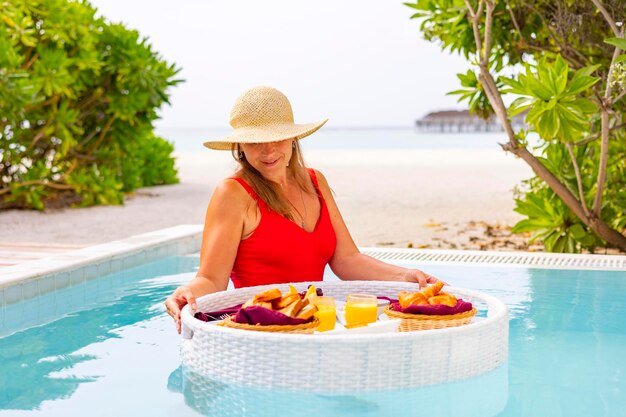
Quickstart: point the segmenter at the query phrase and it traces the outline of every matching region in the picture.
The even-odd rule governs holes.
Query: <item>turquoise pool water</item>
[[[151,416],[307,416],[384,416],[388,415],[448,417],[485,416],[626,416],[626,272],[531,269],[496,267],[431,266],[422,268],[456,286],[486,292],[502,299],[511,309],[509,363],[491,373],[465,381],[412,390],[336,396],[247,389],[220,384],[181,369],[178,348],[179,339],[162,307],[162,301],[176,286],[191,279],[198,264],[198,257],[190,256],[169,258],[46,294],[35,299],[0,308],[0,416]]]

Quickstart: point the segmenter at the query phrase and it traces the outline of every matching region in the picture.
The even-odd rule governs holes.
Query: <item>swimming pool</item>
[[[0,317],[0,416],[186,416],[209,415],[229,416],[296,415],[383,416],[391,414],[453,416],[626,416],[626,273],[622,271],[529,268],[502,266],[423,263],[403,260],[395,263],[420,267],[456,286],[485,292],[503,300],[511,309],[509,362],[491,373],[464,381],[413,390],[334,396],[234,387],[207,380],[181,368],[178,350],[179,339],[162,307],[162,301],[176,286],[189,280],[195,273],[199,260],[196,255],[165,258],[2,306]]]

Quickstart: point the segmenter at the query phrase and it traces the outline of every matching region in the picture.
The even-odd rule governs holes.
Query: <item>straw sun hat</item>
[[[218,150],[231,150],[231,145],[235,143],[262,143],[303,138],[315,132],[325,124],[328,119],[313,123],[303,124],[295,124],[291,105],[286,96],[275,88],[269,87],[255,87],[247,91],[236,100],[230,115],[230,124],[234,130],[230,135],[218,140],[211,140],[204,143],[206,147]]]

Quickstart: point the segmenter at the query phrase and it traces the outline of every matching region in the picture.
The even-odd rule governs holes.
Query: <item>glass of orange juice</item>
[[[317,331],[322,332],[332,330],[335,328],[336,318],[336,309],[334,299],[333,297],[325,296],[316,296],[313,302],[318,310],[314,315],[320,320],[320,325],[316,329]]]
[[[353,327],[375,322],[377,319],[378,312],[377,301],[377,297],[373,295],[359,294],[351,294],[347,296],[345,308],[346,327]]]

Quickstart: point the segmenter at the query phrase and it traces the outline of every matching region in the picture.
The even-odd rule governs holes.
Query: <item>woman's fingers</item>
[[[433,284],[440,281],[442,281],[431,275],[427,274],[420,270],[416,269],[410,270],[409,277],[409,281],[418,283],[420,287],[425,287],[429,284]],[[442,282],[446,285],[448,283]]]
[[[186,300],[192,310],[197,310],[197,306],[195,297],[191,294],[192,295],[188,296]]]
[[[426,274],[425,274],[427,281],[428,284],[433,284],[438,282],[442,282],[444,285],[448,285],[448,283],[437,278],[433,276]]]
[[[166,311],[175,321],[177,332],[181,334],[181,309],[188,303],[193,310],[197,309],[196,300],[192,292],[188,287],[183,286],[177,288],[168,298],[165,302]]]
[[[184,305],[189,304],[192,309],[197,309],[196,300],[190,288],[185,286],[177,288],[174,294],[181,309]]]
[[[428,280],[427,275],[420,271],[419,272],[417,275],[417,278],[419,286],[422,287],[426,287],[428,283]]]
[[[174,318],[175,320],[176,327],[178,335],[179,334],[181,334],[181,323],[180,316]]]
[[[164,304],[165,304],[166,311],[170,316],[176,320],[176,318],[179,314],[180,310],[179,304],[177,302],[175,298],[175,294],[171,294],[166,300]]]

